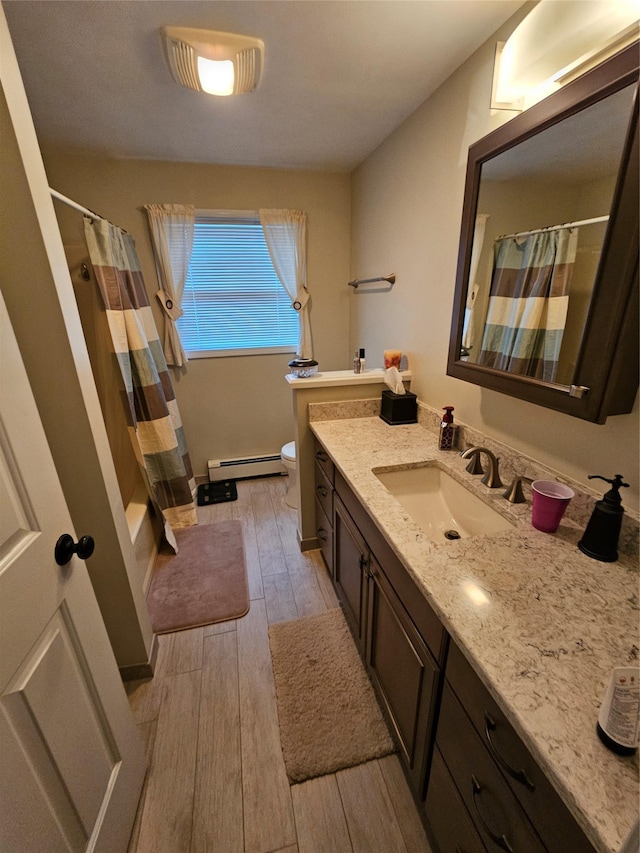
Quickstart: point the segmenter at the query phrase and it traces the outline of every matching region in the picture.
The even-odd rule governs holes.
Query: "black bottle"
[[[618,474],[612,480],[598,475],[589,475],[589,479],[598,478],[610,483],[613,487],[596,504],[583,536],[578,543],[579,549],[588,556],[604,562],[615,562],[618,558],[617,547],[624,510],[621,505],[620,488],[630,486],[622,481],[622,475]]]

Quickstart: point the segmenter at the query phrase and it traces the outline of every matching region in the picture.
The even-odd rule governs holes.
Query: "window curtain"
[[[188,358],[182,346],[176,322],[183,313],[181,308],[183,293],[193,247],[194,236],[195,208],[191,205],[167,204],[144,205],[148,218],[158,279],[160,286],[157,296],[164,312],[164,353],[168,365],[180,367],[186,364]]]
[[[279,279],[292,301],[292,305],[299,315],[299,339],[297,355],[303,358],[313,358],[313,352],[309,314],[309,294],[306,284],[306,212],[297,210],[267,210],[261,209],[259,213],[265,239],[274,268]]]
[[[479,363],[491,367],[552,382],[555,380],[567,313],[571,278],[577,250],[578,228],[564,228],[520,237],[509,237],[495,242],[494,267],[487,317]]]
[[[125,232],[105,220],[84,218],[84,229],[90,256],[104,302],[115,353],[121,370],[128,400],[129,428],[134,449],[147,483],[150,495],[164,522],[165,533],[168,543],[177,551],[174,530],[198,524],[193,498],[195,483],[180,417],[171,381],[150,306],[133,239]]]

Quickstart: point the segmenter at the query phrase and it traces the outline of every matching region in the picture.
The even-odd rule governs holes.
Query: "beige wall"
[[[638,509],[638,400],[632,414],[610,417],[605,425],[595,425],[445,376],[468,146],[513,116],[510,112],[493,113],[489,109],[495,41],[508,35],[508,25],[475,54],[353,173],[351,277],[368,277],[394,271],[398,281],[389,293],[355,293],[351,300],[351,347],[365,346],[368,366],[381,366],[383,349],[396,347],[406,352],[413,375],[412,390],[430,406],[454,405],[459,419],[586,485],[588,474],[624,474],[633,487],[624,492],[624,505]]]
[[[143,205],[147,203],[190,203],[199,208],[257,209],[261,207],[305,209],[308,216],[308,282],[312,300],[311,317],[315,357],[326,371],[348,366],[348,296],[350,196],[350,179],[347,174],[292,171],[163,162],[103,160],[84,153],[43,147],[45,165],[51,186],[126,229],[135,239],[146,283],[160,330],[162,321],[154,295],[158,287]],[[205,476],[207,459],[280,452],[281,445],[293,438],[290,389],[283,378],[293,354],[193,359],[185,370],[171,369],[195,474]],[[75,243],[82,239],[82,216],[55,202],[64,242]]]

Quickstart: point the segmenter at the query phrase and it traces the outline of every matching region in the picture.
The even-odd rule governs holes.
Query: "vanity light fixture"
[[[193,90],[219,96],[226,96],[249,93],[255,90],[261,78],[264,61],[264,42],[257,38],[216,31],[181,27],[163,27],[162,31],[167,60],[173,76],[177,83]]]
[[[637,0],[579,0],[569,3],[559,3],[554,0],[541,0],[516,28],[506,42],[497,44],[493,81],[491,109],[524,110],[556,91],[561,87],[639,38],[639,20]]]

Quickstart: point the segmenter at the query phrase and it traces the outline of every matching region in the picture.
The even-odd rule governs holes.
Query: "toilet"
[[[286,504],[296,510],[298,506],[297,489],[297,478],[296,449],[295,442],[292,441],[285,444],[281,449],[281,460],[287,472],[289,478],[288,485],[288,490],[285,499]]]

